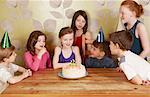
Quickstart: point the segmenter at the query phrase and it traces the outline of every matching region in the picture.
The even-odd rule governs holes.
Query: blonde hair
[[[9,58],[12,54],[15,49],[15,48],[12,44],[11,47],[7,48],[2,48],[0,44],[0,62],[3,62],[4,57],[5,58]]]

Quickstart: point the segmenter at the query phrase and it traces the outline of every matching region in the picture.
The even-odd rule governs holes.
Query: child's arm
[[[139,75],[135,72],[134,68],[131,68],[130,65],[129,66],[127,62],[124,62],[119,65],[120,67],[123,71],[129,81],[135,84],[139,84],[137,85],[142,84],[142,80]]]
[[[75,54],[75,61],[77,64],[81,64],[81,57],[79,52],[79,48],[76,46],[74,46],[73,51]]]
[[[85,35],[83,33],[82,38],[82,46],[83,56],[85,56]]]
[[[31,71],[27,70],[21,75],[12,77],[8,80],[9,83],[14,84],[18,82],[31,75]]]
[[[47,51],[45,47],[44,46],[39,52],[37,55],[38,58],[41,59],[44,53],[45,54]]]
[[[18,70],[17,71],[21,72],[25,72],[26,70],[26,69],[20,66],[18,66]]]
[[[85,63],[85,67],[88,68],[93,67],[93,62],[94,64],[93,58],[89,57],[87,59],[86,57]]]
[[[29,52],[26,52],[24,55],[25,64],[31,69],[34,71],[37,71],[39,67],[40,63],[41,60],[36,56],[32,56]]]
[[[26,69],[20,66],[18,66],[18,70],[16,70],[23,73],[27,71],[28,71],[30,77],[31,75],[32,77],[32,71],[30,69]]]
[[[56,69],[61,68],[69,64],[70,63],[58,63],[59,61],[59,56],[61,52],[61,48],[60,47],[56,47],[54,52],[53,61],[53,68]]]
[[[142,84],[142,79],[137,75],[133,77],[130,81],[131,83],[139,85]]]
[[[150,47],[149,43],[148,32],[146,30],[145,26],[141,23],[139,23],[137,29],[138,34],[141,41],[142,46],[143,50],[140,54],[141,57],[145,58],[148,54],[150,51]]]
[[[88,44],[92,44],[93,43],[92,36],[90,32],[86,32],[85,35],[85,43]]]
[[[120,67],[116,67],[115,70],[119,72],[122,72],[122,69]]]
[[[87,50],[90,50],[91,48],[91,44],[92,44],[94,40],[92,40],[92,36],[90,32],[86,32],[85,35],[85,44],[87,44]]]
[[[46,53],[48,58],[47,63],[48,67],[51,68],[52,67],[50,54],[48,52]]]

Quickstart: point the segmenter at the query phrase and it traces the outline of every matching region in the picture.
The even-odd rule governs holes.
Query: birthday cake
[[[62,68],[62,75],[66,78],[80,78],[86,76],[86,71],[85,66],[81,65],[83,64],[79,64],[73,63],[71,62],[70,64]]]

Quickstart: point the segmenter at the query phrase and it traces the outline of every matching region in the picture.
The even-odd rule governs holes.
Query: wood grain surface
[[[150,86],[135,85],[131,83],[128,81],[127,80],[124,74],[120,72],[118,72],[114,69],[96,68],[89,68],[87,69],[88,73],[88,76],[80,79],[72,80],[64,79],[58,76],[58,72],[62,71],[59,68],[58,70],[48,69],[41,71],[34,72],[32,77],[29,77],[18,83],[13,85],[9,85],[9,86],[0,96],[1,97],[48,97],[78,97],[82,96],[93,97],[97,96],[100,97],[106,96],[104,97],[136,97],[150,97]]]

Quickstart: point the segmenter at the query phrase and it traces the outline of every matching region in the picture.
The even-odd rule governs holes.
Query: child
[[[111,52],[112,55],[116,55],[120,60],[119,62],[119,66],[125,74],[128,80],[133,83],[135,84],[139,84],[150,85],[150,64],[145,60],[141,57],[137,55],[130,51],[129,51],[132,45],[133,41],[132,35],[127,31],[124,30],[122,31],[115,32],[110,34],[110,45],[109,45]]]
[[[7,82],[11,84],[14,84],[24,79],[24,78],[28,78],[27,77],[32,75],[32,73],[29,69],[27,70],[24,68],[14,64],[12,63],[14,62],[16,57],[15,48],[13,45],[11,45],[8,35],[8,34],[6,31],[5,34],[0,45],[0,81],[4,83],[8,83]],[[14,75],[15,71],[16,73],[17,71],[22,72],[22,74],[17,76]]]
[[[74,38],[74,34],[73,30],[69,27],[65,27],[61,29],[59,33],[59,38],[61,42],[61,46],[57,46],[55,49],[53,59],[53,63],[54,69],[61,68],[67,65],[73,60],[76,60],[74,61],[78,64],[81,64],[81,59],[79,51],[79,48],[76,46],[72,46],[73,44]]]
[[[97,40],[94,41],[91,47],[90,53],[91,53],[90,57],[86,59],[85,64],[86,67],[92,67],[97,68],[95,67],[106,68],[112,68],[116,67],[116,65],[111,57],[110,52],[109,46],[109,42],[105,41],[104,39],[104,35],[102,29],[102,27],[97,37]]]
[[[105,41],[101,43],[96,42],[98,41],[94,41],[92,47],[91,48],[91,52],[90,50],[91,54],[90,57],[86,59],[85,63],[86,67],[91,67],[98,68],[96,67],[103,68],[114,68],[118,66],[114,63],[114,62],[110,55],[109,54],[109,48],[108,50],[109,46],[109,43],[106,41]]]
[[[121,3],[120,12],[120,17],[125,26],[126,29],[129,30],[129,31],[134,39],[133,44],[131,48],[131,51],[136,54],[140,55],[142,58],[146,58],[148,54],[150,51],[149,41],[148,37],[148,33],[145,28],[144,24],[137,19],[145,12],[143,12],[143,8],[142,5],[137,4],[135,1],[131,0],[126,0]]]
[[[32,70],[34,71],[41,70],[46,69],[44,68],[50,67],[48,68],[52,67],[51,64],[50,56],[47,50],[46,49],[45,45],[46,39],[46,35],[40,31],[33,31],[30,35],[28,39],[27,44],[26,46],[27,50],[24,55],[24,59],[25,63],[27,66],[28,67]]]
[[[87,51],[89,50],[91,45],[89,44],[92,44],[93,41],[92,40],[91,33],[87,31],[88,25],[88,18],[86,12],[82,10],[79,10],[75,12],[73,17],[71,27],[73,30],[75,34],[74,33],[75,38],[74,45],[78,46],[80,50],[80,53],[82,56],[84,62],[84,58],[86,54],[86,50]]]

